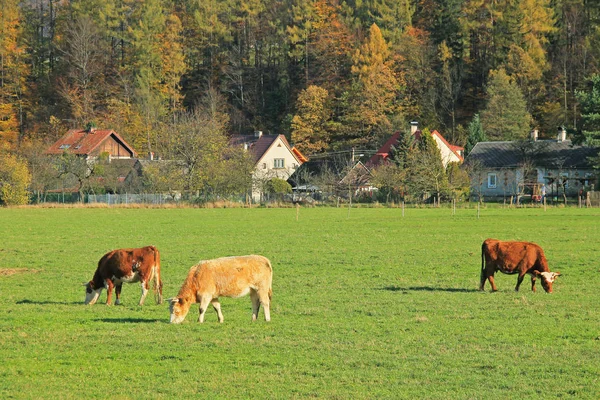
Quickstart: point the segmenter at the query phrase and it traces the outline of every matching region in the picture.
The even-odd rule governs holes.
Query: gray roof
[[[588,169],[593,167],[587,158],[598,156],[599,149],[597,148],[575,145],[569,140],[562,141],[552,140],[538,140],[536,141],[513,141],[479,142],[471,151],[465,160],[466,164],[478,163],[485,168],[515,168],[521,165],[528,159],[536,166],[551,168]]]

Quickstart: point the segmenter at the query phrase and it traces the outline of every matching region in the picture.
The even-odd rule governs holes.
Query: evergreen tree
[[[576,92],[576,96],[581,106],[581,111],[582,127],[580,132],[576,137],[576,141],[587,145],[600,147],[600,75],[594,74],[588,80],[589,84],[586,90],[581,90]]]
[[[465,155],[468,155],[478,142],[482,142],[488,140],[483,130],[480,119],[479,114],[475,114],[473,118],[468,127],[468,135],[467,142],[465,146]]]
[[[487,94],[488,100],[485,108],[481,114],[481,122],[486,133],[491,140],[514,140],[524,138],[529,134],[530,128],[531,117],[526,108],[526,104],[523,95],[517,85],[506,73],[503,68],[499,70],[490,72],[490,82],[487,88]]]

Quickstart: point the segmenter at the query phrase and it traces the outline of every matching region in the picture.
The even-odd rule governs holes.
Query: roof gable
[[[280,134],[281,135],[262,135],[258,138],[254,136],[236,135],[232,137],[230,143],[233,145],[240,145],[244,144],[253,156],[253,159],[256,165],[262,160],[269,151],[279,141],[286,147],[290,154],[296,161],[300,165],[307,160],[296,148],[291,147],[285,136]]]
[[[387,140],[367,162],[367,166],[371,168],[379,165],[385,162],[389,156],[393,146],[396,146],[400,138],[401,132],[396,132]],[[437,140],[435,144],[440,143],[444,146],[462,162],[464,159],[461,154],[464,149],[459,146],[451,145],[437,130],[433,130],[430,135],[439,138],[439,143]],[[422,130],[417,130],[414,135],[417,140],[421,138]]]
[[[126,151],[130,153],[132,157],[137,157],[137,153],[123,138],[114,131],[109,129],[104,130],[96,129],[90,131],[79,129],[71,129],[62,137],[47,149],[45,154],[61,154],[66,151],[78,155],[90,155],[93,151],[99,147],[108,139],[112,137],[117,143],[124,147]]]

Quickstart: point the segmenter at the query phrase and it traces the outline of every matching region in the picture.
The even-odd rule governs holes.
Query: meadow
[[[453,217],[449,209],[407,209],[403,218],[400,208],[302,208],[296,221],[296,209],[235,209],[25,208],[0,210],[0,398],[117,398],[293,399],[306,398],[349,399],[489,399],[600,398],[600,209],[559,208],[483,209],[479,219],[474,209],[459,209]],[[271,323],[266,323],[261,309],[258,322],[252,323],[250,297],[221,300],[225,322],[219,325],[215,311],[209,308],[204,325],[197,323],[198,309],[194,306],[181,326],[169,324],[168,304],[156,305],[150,293],[143,308],[137,305],[140,294],[139,284],[123,285],[122,306],[105,306],[106,291],[95,306],[85,306],[82,283],[91,279],[99,258],[110,249],[155,244],[161,252],[165,299],[176,295],[188,269],[200,260],[230,255],[261,254],[271,259],[274,271]],[[487,238],[534,241],[544,248],[552,271],[561,271],[552,294],[546,294],[538,281],[536,294],[531,292],[529,277],[515,293],[516,276],[497,274],[498,293],[478,291],[482,241]]]

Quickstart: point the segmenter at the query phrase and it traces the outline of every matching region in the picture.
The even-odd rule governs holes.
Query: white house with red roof
[[[432,130],[431,135],[440,151],[442,162],[445,168],[451,162],[463,163],[464,159],[464,148],[450,144],[437,130]],[[366,164],[370,169],[386,162],[389,157],[392,147],[396,145],[401,135],[401,132],[395,132],[385,143],[369,160]],[[418,129],[418,122],[411,122],[411,134],[418,138],[422,133],[422,131]]]
[[[253,184],[252,195],[253,201],[260,201],[265,191],[265,186],[267,182],[273,178],[277,178],[287,180],[296,170],[301,165],[308,160],[294,147],[291,146],[284,135],[264,135],[260,130],[251,135],[239,135],[233,136],[231,140],[232,144],[242,146],[246,151],[250,151],[254,158],[255,166],[252,177]]]

